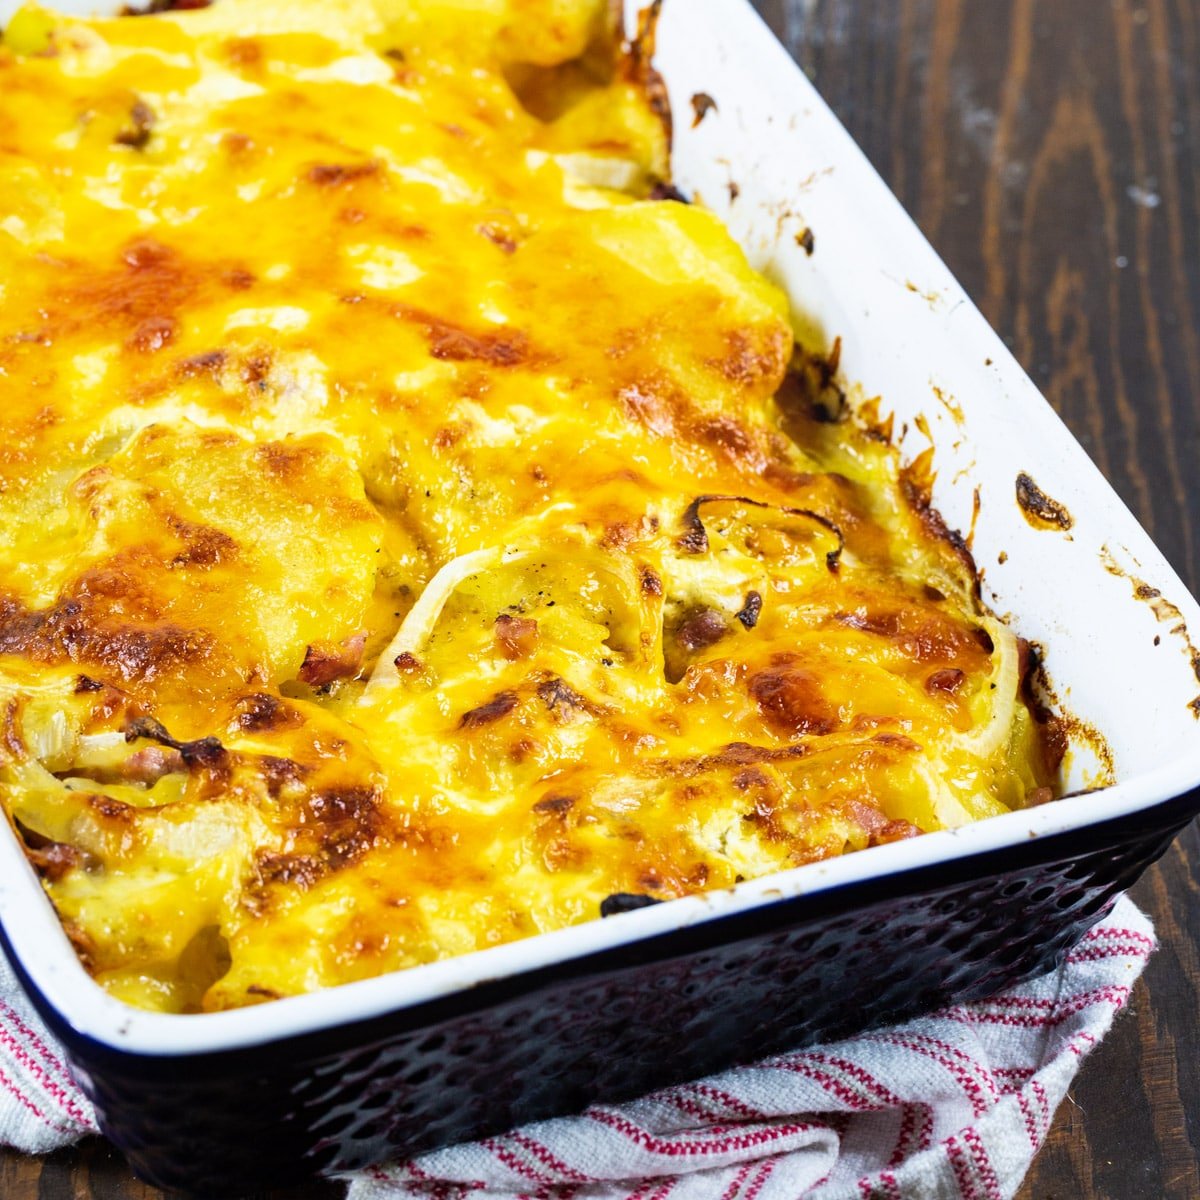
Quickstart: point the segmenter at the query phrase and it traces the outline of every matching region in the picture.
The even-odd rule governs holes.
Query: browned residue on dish
[[[932,388],[935,397],[955,422],[961,426],[965,421],[963,410],[955,398],[935,383]]]
[[[788,198],[770,202],[763,202],[763,210],[774,219],[774,237],[777,242],[781,242],[789,235],[800,245],[807,250],[806,243],[809,239],[808,224],[802,212],[793,199]],[[815,173],[799,185],[791,189],[792,192],[803,191],[805,187],[822,175],[827,173],[833,169],[828,167],[824,172]],[[815,250],[815,236],[812,240]]]
[[[932,502],[932,490],[936,475],[933,469],[934,448],[930,447],[900,469],[899,482],[902,495],[930,537],[949,546],[962,561],[975,583],[976,599],[980,598],[980,574],[977,568],[968,542],[959,531],[949,527]]]
[[[904,285],[907,290],[921,297],[931,308],[935,308],[940,305],[942,297],[937,291],[923,289],[912,281],[906,279]]]
[[[834,173],[834,167],[829,166],[812,172],[799,182],[796,186],[794,190],[802,193],[808,190],[823,178]]]
[[[1028,523],[1034,528],[1067,531],[1073,527],[1073,519],[1064,505],[1048,496],[1027,473],[1021,471],[1016,478],[1015,487],[1017,503]]]
[[[968,547],[973,549],[974,541],[978,519],[981,511],[981,486],[976,485],[973,491],[972,512],[970,524],[965,540]]]
[[[894,440],[894,413],[889,413],[885,418],[881,413],[881,397],[875,397],[859,402],[855,409],[855,418],[865,435],[875,440],[890,445],[901,442],[907,430],[907,424],[902,428],[900,438]]]
[[[1181,610],[1164,596],[1160,590],[1131,574],[1118,563],[1107,545],[1101,548],[1100,561],[1109,574],[1129,582],[1135,599],[1147,604],[1158,622],[1170,626],[1168,632],[1181,640],[1183,649],[1196,680],[1200,684],[1200,652],[1192,640]],[[1200,694],[1187,704],[1194,717],[1200,720]],[[1156,636],[1155,645],[1161,644]]]
[[[1083,790],[1092,791],[1111,784],[1115,779],[1115,770],[1111,751],[1104,736],[1093,726],[1066,712],[1044,668],[1045,651],[1039,643],[1019,638],[1021,694],[1038,724],[1044,765],[1053,767],[1055,773],[1072,742],[1087,746],[1101,765],[1102,781]]]
[[[691,128],[696,128],[710,111],[719,111],[716,103],[712,96],[704,92],[697,92],[691,96],[690,101],[694,114]]]

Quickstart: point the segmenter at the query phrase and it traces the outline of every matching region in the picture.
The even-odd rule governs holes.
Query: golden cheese
[[[22,9],[0,44],[0,782],[6,812],[91,973],[111,994],[153,1010],[208,1011],[330,986],[596,918],[607,896],[675,897],[1018,807],[1051,794],[1055,743],[1020,696],[1024,666],[1015,636],[980,606],[969,560],[922,500],[922,465],[903,473],[887,440],[844,417],[827,366],[796,350],[784,296],[753,271],[714,215],[671,198],[661,100],[642,59],[617,52],[605,0],[225,0],[208,10],[85,22]]]

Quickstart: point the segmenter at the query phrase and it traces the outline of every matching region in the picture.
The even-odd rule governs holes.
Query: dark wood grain
[[[99,1138],[91,1138],[78,1145],[39,1159],[0,1149],[0,1200],[163,1200],[166,1194],[134,1177],[123,1157],[108,1143]],[[240,1197],[214,1197],[213,1200],[341,1200],[345,1191],[344,1184],[330,1181],[319,1181],[300,1189],[257,1192]]]
[[[1194,591],[1200,588],[1200,96],[1200,0],[758,0],[760,8],[1006,341]],[[1193,825],[1134,891],[1155,920],[1162,943],[1127,1011],[1085,1065],[1021,1194],[1022,1200],[1127,1199],[1196,1200],[1200,1190],[1200,836]],[[135,1180],[111,1150],[97,1140],[42,1161],[0,1152],[0,1196],[7,1200],[154,1200],[161,1194]],[[325,1184],[292,1195],[294,1200],[325,1200],[338,1190]]]

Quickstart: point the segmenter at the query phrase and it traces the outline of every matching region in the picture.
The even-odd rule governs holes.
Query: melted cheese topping
[[[922,501],[920,470],[903,473],[886,441],[841,418],[828,371],[795,350],[785,297],[756,274],[713,215],[660,194],[667,143],[644,61],[614,54],[603,0],[224,1],[211,9],[153,18],[75,21],[25,9],[12,21],[0,52],[0,781],[6,811],[90,971],[115,996],[161,1011],[211,1010],[307,991],[585,921],[645,897],[669,899],[1045,799],[1056,764],[1023,700],[1018,641],[977,603],[970,564]]]

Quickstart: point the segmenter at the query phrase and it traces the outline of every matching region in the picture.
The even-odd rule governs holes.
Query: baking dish
[[[14,922],[9,909],[36,907],[15,859],[5,872],[7,936],[100,1105],[106,1126],[143,1171],[160,1181],[220,1192],[295,1170],[355,1165],[396,1146],[403,1151],[665,1081],[664,1061],[679,1075],[843,1027],[844,1012],[872,1021],[948,995],[966,995],[1045,962],[1187,815],[1188,801],[1158,806],[1196,783],[1194,721],[1186,706],[1198,690],[1177,624],[1194,612],[1177,583],[1112,499],[787,62],[745,12],[729,4],[673,5],[668,1],[660,34],[660,56],[678,114],[702,91],[715,103],[695,130],[678,129],[678,181],[724,213],[760,263],[783,280],[807,319],[842,337],[845,372],[897,413],[907,455],[924,447],[915,419],[924,413],[938,448],[939,503],[953,523],[968,527],[977,484],[982,502],[975,547],[997,607],[1018,612],[1021,631],[1051,646],[1051,673],[1071,708],[1107,732],[1122,786],[1105,793],[749,886],[322,996],[214,1018],[152,1019],[104,1002],[65,957],[56,924],[41,908]],[[1027,508],[1059,515],[1057,527],[1035,529],[1016,505],[1018,476]]]

